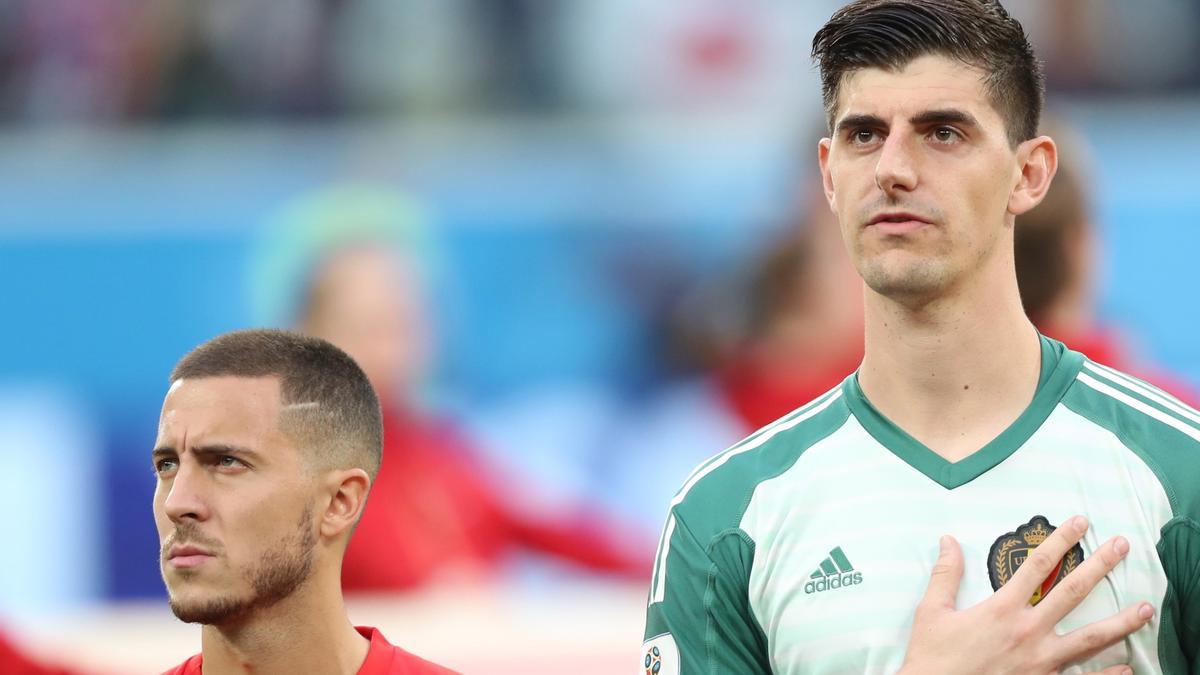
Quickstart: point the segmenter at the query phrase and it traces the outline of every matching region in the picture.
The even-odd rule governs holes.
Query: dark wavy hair
[[[1005,120],[1008,139],[1013,146],[1036,136],[1044,97],[1044,74],[1022,27],[996,0],[857,0],[837,11],[814,37],[812,55],[819,66],[827,121],[832,132],[840,88],[846,74],[864,68],[901,69],[918,57],[933,54],[954,58],[983,72],[985,88],[992,104]]]

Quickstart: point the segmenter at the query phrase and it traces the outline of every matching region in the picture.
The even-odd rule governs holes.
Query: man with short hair
[[[1042,98],[1042,73],[1020,25],[997,2],[985,0],[857,0],[837,12],[814,38],[830,133],[818,146],[824,189],[864,288],[865,355],[861,366],[840,385],[698,467],[672,501],[651,583],[642,665],[648,675],[683,673],[1057,673],[1200,672],[1200,414],[1145,383],[1095,363],[1036,332],[1022,309],[1013,263],[1013,220],[1042,200],[1056,169],[1054,140],[1037,134]]]
[[[365,375],[350,357],[326,341],[278,330],[248,330],[224,334],[197,347],[176,365],[162,411],[152,460],[157,477],[153,510],[161,544],[161,569],[173,613],[183,621],[203,624],[201,652],[168,673],[183,675],[238,673],[442,674],[451,672],[390,645],[378,629],[352,626],[343,605],[340,577],[344,552],[380,465],[382,432],[378,399]]]

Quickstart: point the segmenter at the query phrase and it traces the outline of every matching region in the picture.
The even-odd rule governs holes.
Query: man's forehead
[[[931,55],[917,58],[896,70],[880,68],[861,68],[846,73],[839,88],[836,116],[859,115],[911,114],[926,109],[940,109],[953,108],[966,110],[980,116],[990,112],[999,120],[986,91],[983,71],[957,60],[941,56]]]
[[[203,430],[260,432],[277,427],[280,407],[279,378],[219,376],[221,377],[182,378],[173,382],[165,398],[159,424],[160,436],[176,427],[186,426],[196,433]]]

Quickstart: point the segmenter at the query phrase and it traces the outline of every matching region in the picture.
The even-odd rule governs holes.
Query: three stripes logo
[[[839,546],[830,551],[828,556],[821,562],[818,568],[811,573],[810,578],[804,588],[806,595],[830,590],[834,590],[862,583],[863,578],[861,572],[855,570],[852,565]]]

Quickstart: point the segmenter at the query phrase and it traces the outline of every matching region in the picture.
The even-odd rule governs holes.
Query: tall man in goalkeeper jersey
[[[1040,202],[1056,171],[1056,144],[1037,132],[1042,99],[1042,74],[1020,25],[989,0],[858,0],[836,13],[814,38],[830,132],[818,147],[826,197],[838,218],[846,247],[865,284],[865,359],[841,385],[698,467],[672,501],[651,582],[642,665],[651,673],[1037,673],[1200,672],[1200,414],[1144,383],[1095,363],[1036,332],[1021,308],[1013,261],[1013,220]]]

